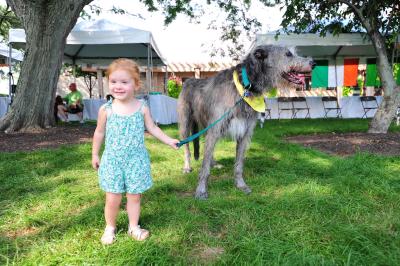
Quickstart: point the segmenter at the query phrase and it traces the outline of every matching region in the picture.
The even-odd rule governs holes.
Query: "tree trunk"
[[[364,7],[358,8],[349,1],[345,0],[330,0],[332,2],[345,4],[354,11],[355,15],[360,19],[361,23],[365,28],[373,44],[377,54],[378,62],[377,66],[382,85],[384,89],[384,95],[383,100],[370,124],[368,132],[371,133],[387,133],[387,132],[396,112],[397,108],[400,103],[400,88],[396,86],[395,79],[393,75],[393,69],[390,64],[388,55],[386,50],[384,38],[377,27],[373,17],[368,17],[364,16],[363,11]]]
[[[400,101],[400,87],[398,86],[394,88],[394,89],[391,95],[384,95],[383,100],[375,115],[370,124],[369,128],[368,133],[387,133],[389,127],[394,118],[396,111]]]
[[[12,0],[7,0],[7,2],[12,8],[15,13],[21,20],[25,30],[26,36],[26,50],[24,60],[22,64],[21,71],[14,100],[9,111],[6,115],[0,122],[0,129],[7,132],[22,131],[29,131],[41,129],[54,125],[53,104],[62,62],[66,38],[75,24],[80,13],[84,6],[93,0],[65,0],[61,1],[55,0],[46,1]]]
[[[393,73],[393,69],[390,65],[388,56],[383,39],[379,33],[377,31],[370,33],[371,39],[375,47],[378,57],[377,61],[379,74],[381,79],[381,83],[384,90],[384,95],[383,100],[371,122],[369,128],[368,133],[387,133],[390,125],[395,115],[397,108],[400,103],[400,87],[396,86],[395,79]]]

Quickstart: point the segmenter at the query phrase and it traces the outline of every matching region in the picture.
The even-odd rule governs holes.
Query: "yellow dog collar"
[[[241,97],[245,100],[247,104],[251,106],[255,111],[260,112],[265,112],[265,104],[264,97],[263,95],[257,96],[252,96],[248,97],[244,96],[245,89],[243,87],[239,80],[238,74],[235,70],[233,73],[233,79],[236,87]]]

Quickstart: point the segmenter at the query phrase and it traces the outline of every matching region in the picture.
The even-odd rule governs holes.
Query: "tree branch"
[[[7,18],[7,14],[11,12],[12,11],[8,9],[10,8],[8,4],[7,5],[4,13],[1,17],[0,22],[0,28],[1,26],[6,18]]]
[[[365,5],[359,8],[357,7],[349,1],[347,0],[328,0],[329,3],[340,3],[344,4],[348,6],[352,9],[354,10],[354,12],[360,20],[361,22],[367,30],[368,32],[372,32],[373,30],[372,26],[368,20],[363,16],[363,12],[366,6]]]
[[[357,7],[349,1],[347,0],[328,0],[328,2],[333,3],[341,3],[349,6],[350,7],[357,13],[361,12],[362,15],[362,12],[365,8],[365,6],[363,6],[359,8]]]

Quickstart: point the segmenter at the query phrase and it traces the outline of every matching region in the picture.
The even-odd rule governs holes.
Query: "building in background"
[[[166,67],[154,67],[151,76],[152,89],[148,91],[143,88],[139,91],[144,94],[151,93],[161,93],[167,95],[166,86],[168,79],[172,76],[178,77],[184,81],[189,78],[205,78],[213,76],[220,71],[231,67],[236,64],[233,62],[210,62],[202,63],[177,62],[168,64]],[[74,77],[70,72],[66,71],[60,75],[57,90],[57,94],[63,96],[69,92],[68,87],[69,83],[75,82],[85,98],[99,98],[101,94],[99,88],[99,79],[105,95],[109,94],[107,80],[103,78],[106,67],[83,67],[82,71],[89,74],[82,77]],[[146,67],[140,67],[141,76],[140,74],[142,84],[146,84]],[[95,75],[100,69],[103,74],[102,77]]]

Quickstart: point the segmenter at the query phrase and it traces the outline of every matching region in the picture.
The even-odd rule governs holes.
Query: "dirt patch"
[[[58,126],[41,131],[43,132],[27,133],[13,133],[7,134],[3,132],[0,132],[0,152],[29,151],[41,149],[56,148],[60,147],[61,145],[91,142],[95,128],[95,126],[89,125],[82,125],[78,125]]]
[[[358,151],[384,155],[400,156],[400,131],[395,133],[381,134],[353,133],[334,134],[336,133],[324,134],[304,135],[289,137],[286,140],[293,143],[297,143],[302,145],[320,150],[327,153],[342,156],[346,156],[351,155]],[[61,125],[35,133],[18,133],[6,134],[0,131],[0,152],[31,151],[40,149],[57,148],[62,145],[83,143],[92,141],[93,134],[95,129],[94,125],[81,124],[73,125]]]
[[[195,249],[193,256],[197,258],[203,263],[208,264],[212,264],[216,262],[224,253],[225,251],[223,248],[217,247],[200,246]]]
[[[15,239],[18,237],[26,237],[34,235],[38,233],[39,231],[39,229],[35,227],[30,227],[15,231],[9,231],[4,234],[5,237]]]
[[[358,152],[366,152],[374,154],[394,156],[400,156],[400,132],[394,132],[396,133],[379,134],[357,133],[345,133],[335,134],[337,133],[324,134],[304,135],[289,137],[285,139],[292,143],[296,143],[301,144],[306,147],[317,149],[330,154],[342,156],[348,156]]]

